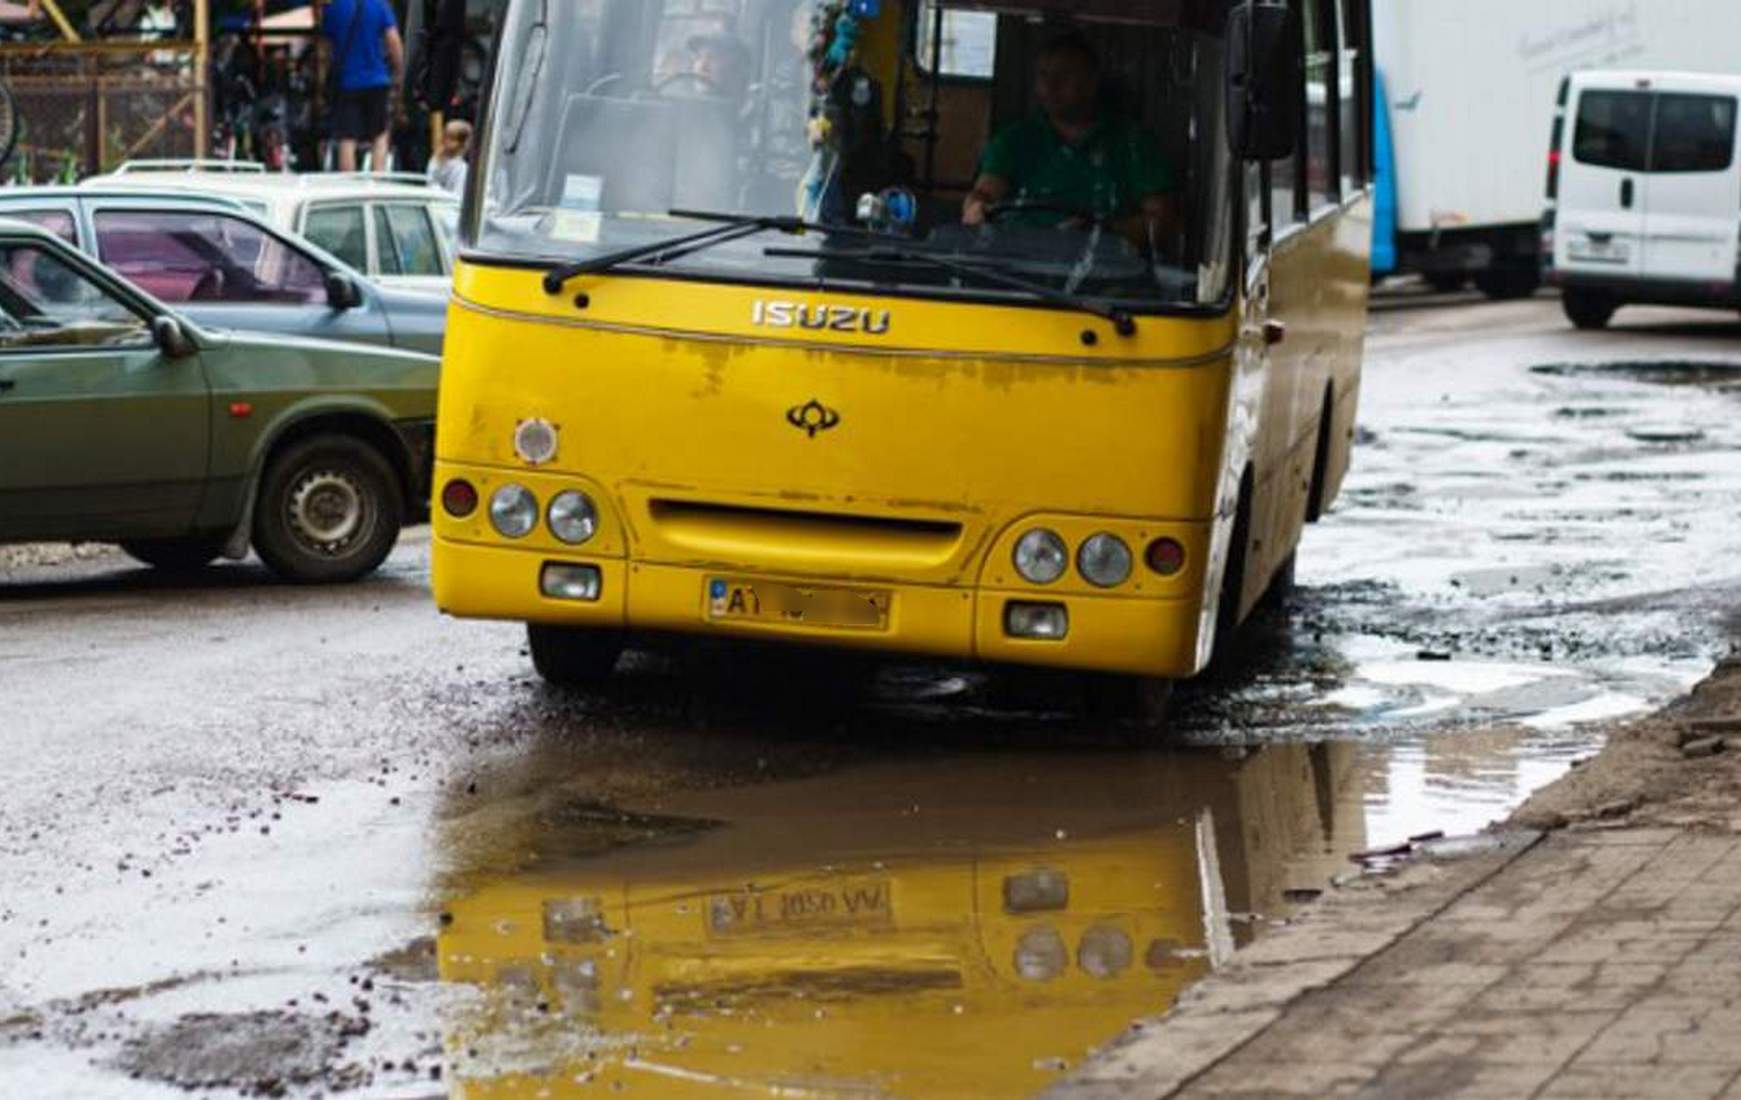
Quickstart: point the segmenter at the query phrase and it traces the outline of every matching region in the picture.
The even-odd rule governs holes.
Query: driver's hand
[[[977,196],[970,196],[964,203],[962,218],[962,224],[971,227],[978,227],[987,223],[987,204]]]

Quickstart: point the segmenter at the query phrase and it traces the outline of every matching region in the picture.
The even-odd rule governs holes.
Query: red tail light
[[[478,507],[479,499],[476,489],[468,482],[462,479],[454,479],[446,483],[442,490],[441,499],[444,510],[450,515],[456,518],[464,518],[471,515]]]

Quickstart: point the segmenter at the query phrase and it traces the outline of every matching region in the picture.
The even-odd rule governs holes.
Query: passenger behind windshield
[[[1176,227],[1178,178],[1153,134],[1106,106],[1099,53],[1080,32],[1068,31],[1050,39],[1037,56],[1035,88],[1036,111],[993,137],[984,154],[976,183],[964,202],[962,222],[972,227],[1005,220],[1024,225],[1079,229],[1101,221],[1137,246],[1157,255]]]

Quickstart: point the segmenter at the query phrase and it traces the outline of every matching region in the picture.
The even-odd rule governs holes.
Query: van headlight
[[[1014,551],[1014,565],[1018,573],[1028,582],[1038,585],[1048,585],[1057,581],[1064,575],[1069,563],[1069,550],[1062,537],[1053,531],[1041,528],[1029,531],[1020,538]]]
[[[598,527],[598,514],[593,501],[584,493],[577,490],[569,490],[557,494],[552,500],[548,508],[547,519],[551,532],[562,542],[572,545],[580,545],[590,540],[596,534]]]
[[[1086,540],[1082,546],[1078,558],[1078,568],[1084,578],[1098,587],[1111,588],[1123,584],[1132,575],[1133,555],[1128,545],[1118,536],[1108,533],[1099,533]]]
[[[498,533],[507,538],[516,539],[523,538],[532,532],[537,524],[539,511],[537,499],[528,489],[517,484],[508,484],[500,487],[492,495],[490,505],[490,517],[492,525]]]

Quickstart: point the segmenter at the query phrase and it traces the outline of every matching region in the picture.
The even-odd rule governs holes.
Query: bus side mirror
[[[425,0],[424,10],[429,16],[418,36],[412,70],[417,74],[415,93],[424,106],[431,111],[445,111],[452,103],[458,87],[466,32],[466,0]]]
[[[1281,160],[1294,154],[1304,113],[1304,45],[1301,22],[1295,5],[1247,0],[1231,9],[1228,19],[1227,117],[1229,142],[1235,155],[1246,161]]]

